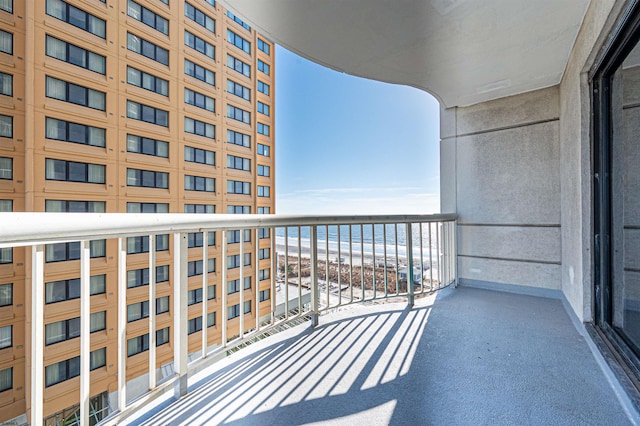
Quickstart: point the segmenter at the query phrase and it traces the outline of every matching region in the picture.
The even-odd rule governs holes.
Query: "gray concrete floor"
[[[438,296],[419,300],[411,311],[400,303],[352,306],[321,317],[319,325],[313,332],[305,325],[291,329],[239,351],[191,379],[192,391],[180,401],[168,401],[128,419],[129,424],[164,425],[195,425],[214,424],[269,425],[323,424],[342,425],[538,425],[622,425],[630,423],[583,338],[576,330],[560,301],[463,287],[441,291]]]

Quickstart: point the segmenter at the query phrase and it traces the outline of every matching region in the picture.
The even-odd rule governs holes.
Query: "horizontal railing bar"
[[[406,215],[367,215],[359,216],[341,215],[337,216],[329,215],[312,216],[306,215],[273,215],[185,214],[179,213],[169,214],[110,213],[29,213],[0,213],[0,248],[36,245],[40,244],[55,243],[169,233],[215,231],[239,229],[272,228],[295,226],[408,223],[453,221],[458,217],[454,214]]]

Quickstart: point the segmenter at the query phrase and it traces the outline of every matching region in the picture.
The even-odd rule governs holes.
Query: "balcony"
[[[46,245],[73,242],[80,243],[80,309],[79,376],[66,380],[76,388],[70,395],[80,402],[76,415],[82,425],[96,419],[105,424],[296,424],[314,422],[393,424],[631,424],[636,415],[583,327],[561,300],[527,295],[516,285],[504,292],[457,285],[456,217],[452,215],[331,217],[327,216],[192,215],[1,213],[0,222],[6,225],[0,248],[14,248],[14,254],[26,247],[27,265],[31,264],[31,325],[26,334],[30,336],[30,422],[38,424],[51,413],[43,413],[43,403],[61,384],[45,385],[44,329]],[[153,369],[162,347],[156,348],[159,319],[151,305],[147,320],[137,321],[150,337],[145,353],[132,355],[127,338],[133,325],[127,323],[127,237],[148,237],[147,254],[135,254],[148,259],[149,270],[156,269],[156,235],[171,235],[170,253],[172,273],[170,337],[171,363]],[[90,369],[91,352],[97,338],[90,333],[90,286],[93,264],[90,241],[106,239],[106,247],[117,247],[117,277],[107,290],[117,297],[117,327],[104,332],[118,341],[115,355],[100,368],[117,377],[109,388],[110,414],[98,420],[94,416],[95,406],[88,404],[96,392],[93,378],[105,372]],[[194,281],[187,272],[195,250],[188,245],[189,234],[216,232],[216,246],[196,249],[203,265],[213,252],[217,253],[217,272],[203,273]],[[214,325],[218,337],[191,328],[191,320],[201,314],[201,330],[212,305],[220,307]],[[241,283],[236,291],[226,291],[229,280],[237,276],[240,282],[266,264],[267,272],[248,290]],[[202,296],[199,306],[190,306],[188,291],[200,288],[205,295],[212,283],[223,289],[214,300]],[[154,299],[159,285],[149,273],[148,299]],[[131,361],[148,365],[131,379]],[[229,236],[243,234],[250,232],[249,241]]]

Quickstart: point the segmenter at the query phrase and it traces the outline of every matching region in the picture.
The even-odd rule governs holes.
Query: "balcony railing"
[[[42,423],[45,380],[44,350],[45,336],[45,277],[47,245],[64,243],[80,244],[74,259],[79,260],[80,278],[80,424],[90,424],[90,309],[92,260],[91,241],[117,241],[117,285],[117,328],[118,380],[117,405],[105,422],[113,423],[162,394],[173,391],[178,399],[187,393],[187,377],[201,370],[227,351],[292,321],[310,318],[313,326],[317,324],[319,315],[340,306],[391,298],[405,298],[411,307],[416,296],[431,293],[456,281],[455,215],[357,216],[208,215],[172,214],[26,213],[0,213],[0,249],[25,247],[25,261],[30,297],[26,304],[31,306],[31,385],[30,400],[32,425]],[[156,241],[158,235],[172,235],[170,255],[172,262],[171,317],[173,356],[171,372],[158,380],[156,365],[156,303],[148,303],[148,352],[149,366],[147,391],[137,395],[127,394],[127,333],[127,271],[128,237],[144,237],[148,260],[148,301],[156,300]],[[189,353],[189,302],[189,290],[201,290],[201,343],[198,351]],[[194,249],[188,246],[195,233],[201,234],[196,256],[200,261],[201,280],[195,285],[188,272],[194,261]],[[220,335],[214,342],[209,336],[207,320],[212,303],[218,307]],[[215,283],[222,297],[209,300],[208,290]],[[218,268],[209,274],[208,259],[216,254]],[[256,276],[256,282],[245,290],[246,276]],[[237,283],[228,284],[228,277],[237,277]],[[207,236],[214,232],[211,248]]]

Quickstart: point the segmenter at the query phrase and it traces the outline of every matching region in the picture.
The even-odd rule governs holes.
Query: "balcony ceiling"
[[[464,106],[554,85],[560,82],[572,47],[590,0],[307,0],[306,0],[221,0],[223,4],[266,36],[282,46],[322,65],[350,74],[387,82],[417,87],[433,94],[447,107]]]

